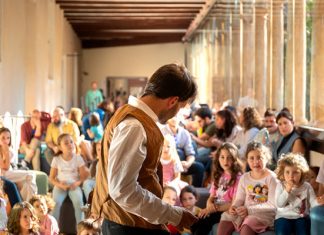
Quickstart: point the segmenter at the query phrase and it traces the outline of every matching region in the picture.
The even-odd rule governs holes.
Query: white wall
[[[165,44],[156,44],[148,45],[130,46],[95,49],[84,49],[83,52],[82,68],[83,72],[81,85],[82,95],[84,95],[87,89],[89,89],[91,81],[96,80],[101,88],[105,89],[106,83],[106,77],[150,77],[156,69],[165,64],[177,62],[184,64],[184,45],[181,43],[167,43]],[[84,75],[86,71],[87,75]]]
[[[0,75],[0,115],[7,111],[15,115],[20,109],[24,113],[29,113],[32,109],[37,108],[42,110],[49,111],[57,105],[64,105],[67,109],[71,102],[71,91],[66,84],[72,80],[72,75],[65,75],[63,72],[64,63],[66,55],[74,53],[81,53],[81,45],[80,41],[75,34],[72,28],[63,15],[63,11],[55,4],[55,0],[1,0],[1,5],[0,18],[1,26]],[[68,60],[67,64],[71,64]]]

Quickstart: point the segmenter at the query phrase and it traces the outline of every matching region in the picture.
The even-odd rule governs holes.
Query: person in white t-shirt
[[[76,222],[78,223],[84,219],[84,215],[80,208],[83,206],[83,194],[80,186],[83,182],[89,176],[89,172],[85,165],[84,161],[81,156],[75,154],[75,145],[72,136],[66,133],[63,133],[58,138],[58,144],[61,154],[53,159],[51,166],[50,176],[49,178],[50,182],[54,185],[53,194],[53,198],[55,202],[55,207],[53,211],[53,215],[58,221],[62,204],[65,199],[68,194],[74,206]]]

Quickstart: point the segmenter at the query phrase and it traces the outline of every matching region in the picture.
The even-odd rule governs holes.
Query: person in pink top
[[[194,235],[207,235],[211,230],[213,225],[220,221],[221,215],[224,211],[228,210],[236,192],[239,180],[242,173],[242,162],[240,161],[237,147],[233,143],[226,143],[221,144],[216,153],[214,158],[213,165],[212,179],[213,181],[210,191],[210,195],[208,199],[206,208],[201,211],[198,216],[201,219],[191,228]]]
[[[228,211],[224,212],[221,217],[221,221],[218,226],[217,234],[230,235],[234,230],[239,231],[241,235],[250,235],[260,233],[266,231],[269,227],[273,227],[273,224],[276,212],[275,201],[275,193],[277,182],[275,173],[265,167],[271,159],[271,155],[269,149],[260,143],[252,141],[254,142],[249,143],[247,147],[246,156],[247,162],[251,170],[242,175],[240,179],[235,198]]]
[[[163,170],[163,185],[166,186],[170,186],[174,187],[177,191],[177,195],[179,195],[182,188],[183,188],[188,185],[188,184],[180,179],[181,173],[183,169],[180,159],[177,153],[176,147],[174,139],[171,135],[167,135],[165,136],[164,137],[164,141],[163,148],[160,161],[161,161],[162,166]]]
[[[38,221],[38,222],[40,229],[39,228],[40,235],[58,235],[59,233],[59,229],[58,224],[55,218],[49,214],[49,207],[47,202],[45,196],[41,195],[35,195],[29,200],[30,204],[34,207]]]

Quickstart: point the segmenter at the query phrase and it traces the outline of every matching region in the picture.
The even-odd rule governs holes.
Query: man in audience
[[[48,122],[44,121],[41,121],[41,117],[42,113],[36,109],[32,111],[31,119],[22,124],[21,129],[20,152],[21,153],[25,154],[24,160],[22,161],[22,165],[25,167],[29,166],[31,162],[33,170],[40,170],[40,142],[45,136],[46,131]],[[50,117],[48,113],[48,118],[50,121]]]
[[[264,114],[264,125],[267,129],[268,130],[270,139],[269,139],[271,150],[271,152],[273,148],[275,143],[279,140],[280,135],[276,121],[276,111],[272,109],[267,109]]]
[[[97,109],[98,104],[99,104],[103,101],[103,97],[101,92],[97,87],[97,82],[95,81],[94,80],[91,84],[91,89],[87,91],[85,99],[86,113],[88,113],[93,111],[96,109]]]
[[[45,141],[47,145],[47,149],[45,151],[45,155],[47,160],[50,165],[51,163],[54,155],[58,153],[59,151],[57,140],[60,134],[65,133],[66,133],[70,134],[73,138],[74,142],[77,144],[80,136],[80,132],[78,127],[76,123],[70,120],[65,117],[64,109],[59,106],[54,109],[52,117],[52,121],[48,126],[46,134]]]
[[[207,107],[202,107],[197,110],[194,115],[194,120],[198,123],[198,127],[197,136],[193,134],[192,133],[192,137],[196,144],[198,145],[197,154],[196,160],[204,164],[205,168],[205,169],[209,169],[209,167],[211,162],[211,158],[209,156],[211,152],[211,145],[209,141],[211,137],[215,135],[217,129],[215,124],[212,118],[212,114],[211,110]]]
[[[175,140],[176,144],[177,151],[181,161],[184,170],[183,175],[192,175],[192,185],[196,187],[202,187],[202,185],[204,174],[204,167],[202,163],[195,161],[195,157],[196,153],[193,147],[191,138],[189,132],[185,129],[179,125],[179,119],[176,117],[172,117],[174,118],[168,120],[167,124],[161,130],[164,136],[168,134],[173,135]]]

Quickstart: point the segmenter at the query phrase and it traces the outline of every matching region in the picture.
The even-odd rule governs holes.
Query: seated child
[[[51,199],[52,203],[54,202],[52,198],[48,198],[46,202],[46,200],[45,196],[41,195],[35,195],[29,200],[30,204],[34,207],[38,221],[38,222],[40,229],[39,228],[40,235],[58,235],[59,233],[59,229],[58,224],[56,220],[53,216],[49,214],[48,203],[49,199],[50,201]]]
[[[301,154],[289,153],[279,159],[277,169],[277,174],[280,181],[277,185],[275,194],[277,210],[275,224],[275,231],[277,235],[282,235],[294,233],[297,234],[310,234],[310,227],[309,212],[310,208],[318,205],[314,191],[312,187],[305,179],[309,169],[308,165],[305,159]]]
[[[20,189],[20,193],[23,199],[27,201],[35,194],[37,193],[36,176],[34,172],[25,170],[13,169],[12,165],[11,165],[14,161],[14,151],[10,148],[11,144],[11,133],[8,128],[2,127],[0,130],[0,162],[1,176],[3,176],[7,179],[17,184],[18,188]]]
[[[198,199],[198,195],[196,189],[192,186],[186,186],[181,190],[180,197],[180,201],[183,207],[187,209],[189,211],[194,215],[197,216],[200,212],[201,210],[202,209],[194,205],[196,204]],[[190,228],[185,228],[184,231],[181,232],[181,235],[191,235],[191,233]]]
[[[100,224],[95,221],[92,219],[88,219],[81,221],[77,226],[77,235],[100,235],[101,230],[100,228]]]
[[[228,210],[231,204],[237,189],[238,183],[240,178],[242,174],[242,169],[243,165],[239,158],[238,151],[237,147],[231,143],[223,143],[216,152],[214,160],[213,159],[212,176],[213,182],[210,191],[210,195],[208,199],[206,208],[201,211],[198,216],[201,219],[191,227],[193,234],[202,235],[208,235],[212,229],[213,225],[219,222],[223,212]]]
[[[39,235],[39,227],[37,222],[37,218],[34,209],[30,203],[26,202],[19,202],[14,205],[9,216],[8,225],[8,230],[9,234],[14,234],[14,235],[18,234]]]
[[[83,205],[83,195],[81,185],[88,176],[88,170],[85,165],[84,161],[81,156],[77,155],[75,152],[75,145],[72,136],[66,133],[63,133],[58,138],[58,144],[60,152],[60,155],[54,158],[51,165],[50,176],[49,178],[51,183],[54,185],[53,192],[53,198],[55,202],[55,207],[53,211],[53,215],[57,220],[59,219],[61,207],[67,195],[69,195],[73,205],[74,209],[76,222],[78,223],[83,219],[84,215],[81,209]]]
[[[251,171],[244,173],[240,179],[235,197],[232,204],[229,209],[229,210],[223,213],[218,228],[217,234],[227,235],[231,235],[234,230],[239,231],[242,235],[249,234],[262,233],[270,227],[272,228],[276,210],[275,205],[275,191],[277,182],[276,175],[270,170],[266,168],[267,163],[272,159],[269,149],[260,143],[253,141],[247,145],[246,156],[247,162],[251,170]]]
[[[170,186],[176,189],[177,191],[177,195],[179,195],[182,188],[188,185],[189,184],[185,182],[180,179],[183,168],[179,157],[177,153],[176,146],[174,138],[170,135],[165,135],[164,138],[163,151],[162,149],[161,161],[160,159],[163,169],[163,185],[166,186]]]
[[[170,205],[174,206],[176,204],[177,200],[177,190],[170,186],[165,186],[163,191],[163,195],[162,200]],[[178,235],[180,234],[177,228],[174,226],[170,224],[167,225],[167,226],[169,230],[170,234],[171,235]]]

